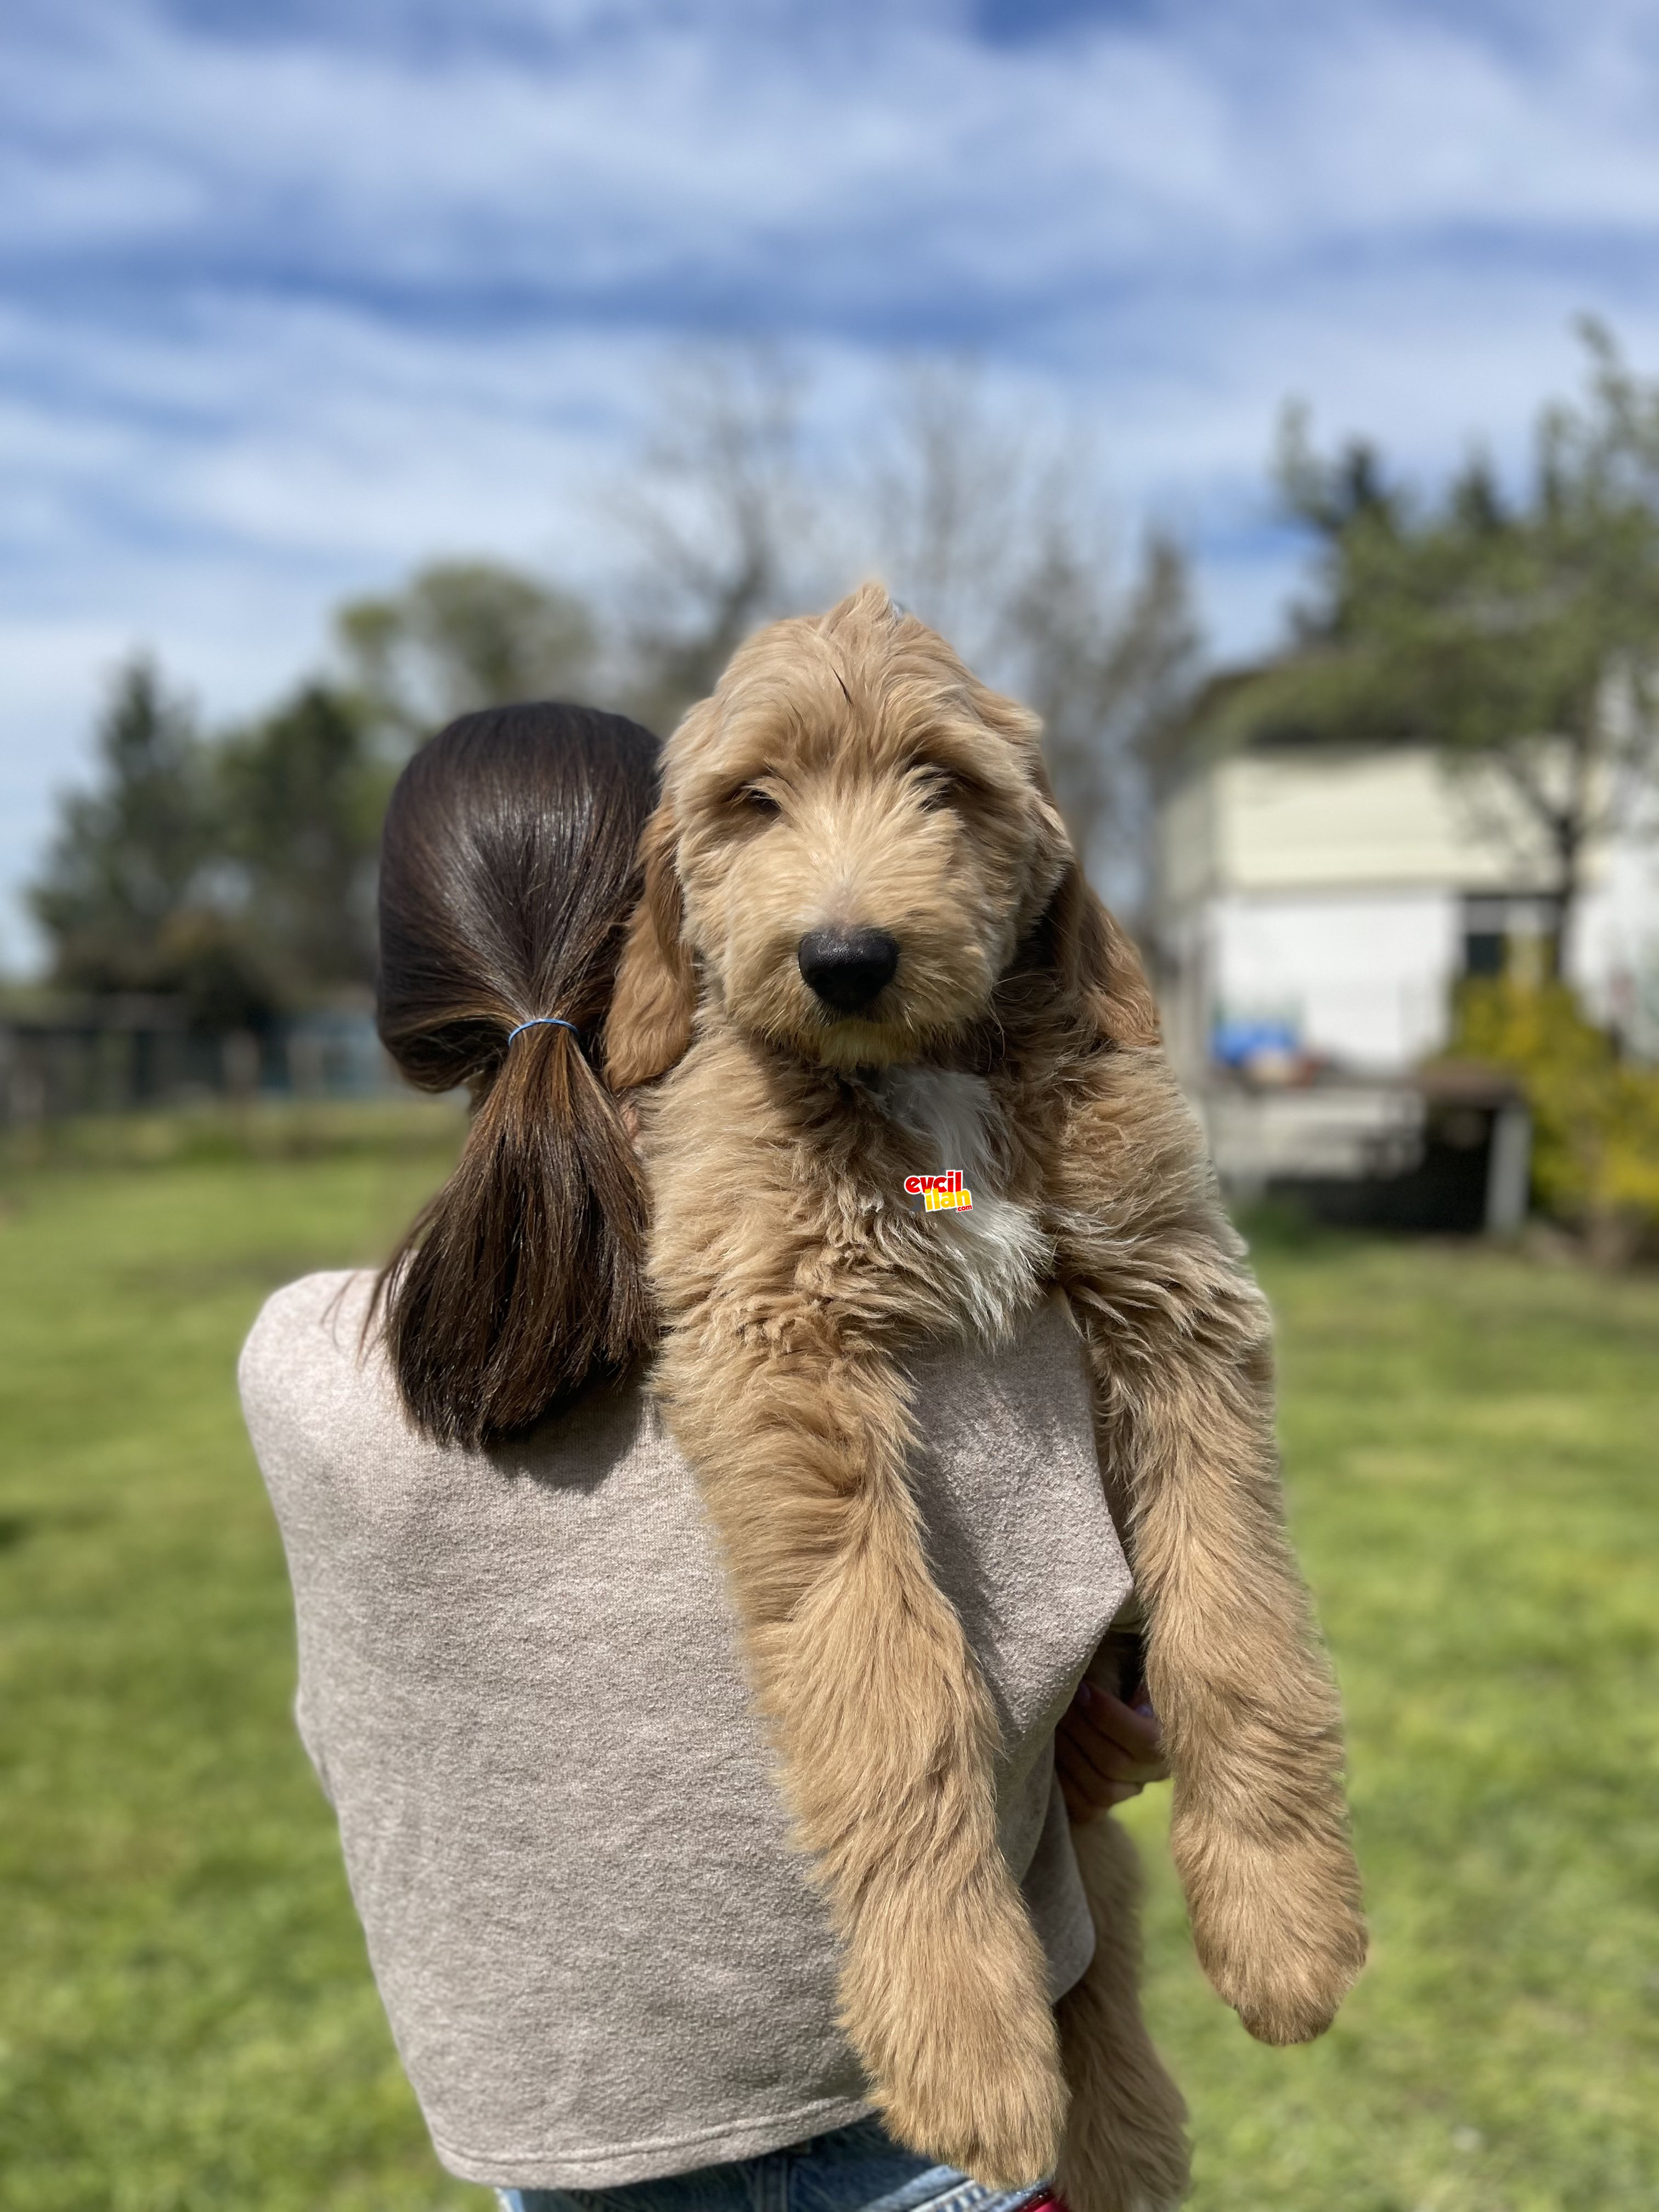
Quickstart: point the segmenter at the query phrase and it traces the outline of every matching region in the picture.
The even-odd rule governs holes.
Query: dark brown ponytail
[[[643,1271],[647,1218],[646,1187],[617,1105],[592,1063],[608,1007],[623,931],[639,890],[635,854],[656,794],[658,742],[622,717],[569,706],[527,704],[466,715],[452,723],[411,759],[394,788],[382,838],[378,1025],[385,1045],[410,1081],[433,1091],[470,1086],[475,1113],[456,1171],[414,1224],[375,1286],[388,1355],[407,1409],[421,1430],[444,1443],[488,1444],[534,1425],[599,1375],[623,1372],[650,1347],[653,1318]]]

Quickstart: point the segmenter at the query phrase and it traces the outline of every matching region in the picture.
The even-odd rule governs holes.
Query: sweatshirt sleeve
[[[308,1720],[307,1694],[302,1669],[301,1680],[296,1690],[293,1709],[296,1731],[318,1780],[323,1796],[333,1808],[335,1800],[319,1737]]]
[[[293,1709],[298,1735],[326,1800],[334,1801],[307,1658],[307,1607],[317,1602],[319,1572],[326,1551],[327,1501],[319,1487],[327,1480],[326,1462],[310,1432],[329,1395],[343,1345],[341,1322],[342,1293],[352,1288],[353,1276],[342,1273],[307,1277],[272,1294],[256,1318],[238,1361],[237,1378],[246,1425],[282,1537],[295,1612],[298,1680]]]

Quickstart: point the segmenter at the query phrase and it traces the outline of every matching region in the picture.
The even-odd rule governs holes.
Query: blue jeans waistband
[[[503,2189],[497,2192],[502,2212],[1015,2212],[1038,2195],[1042,2184],[1006,2193],[988,2189],[953,2168],[934,2165],[895,2143],[875,2118],[870,2118],[760,2156],[611,2189],[590,2190]]]

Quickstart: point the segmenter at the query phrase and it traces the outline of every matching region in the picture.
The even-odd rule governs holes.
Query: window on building
[[[1553,973],[1559,924],[1558,902],[1551,897],[1528,894],[1467,896],[1462,903],[1462,973],[1468,977],[1491,977],[1508,974],[1538,981]]]

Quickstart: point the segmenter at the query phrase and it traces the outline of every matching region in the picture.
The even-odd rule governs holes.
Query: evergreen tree
[[[167,695],[154,662],[141,655],[119,672],[97,733],[97,784],[63,798],[59,830],[28,898],[52,948],[52,979],[63,988],[86,992],[163,994],[184,998],[198,1024],[216,1029],[258,1023],[270,1012],[269,994],[210,892],[218,841],[208,757],[186,707]]]
[[[1279,475],[1289,509],[1316,538],[1316,593],[1298,613],[1297,648],[1284,662],[1232,690],[1211,727],[1224,740],[1429,742],[1456,768],[1482,769],[1545,849],[1559,920],[1557,959],[1568,936],[1589,844],[1630,816],[1659,768],[1659,386],[1633,377],[1605,331],[1587,323],[1588,389],[1578,404],[1548,407],[1538,422],[1530,478],[1518,498],[1507,499],[1486,460],[1473,459],[1437,502],[1417,502],[1388,480],[1372,447],[1357,444],[1331,460],[1313,453],[1299,415],[1286,418]]]
[[[341,985],[371,983],[375,968],[374,856],[391,774],[370,744],[366,710],[356,699],[327,685],[312,683],[251,727],[221,742],[215,764],[223,853],[233,867],[239,934],[257,952],[275,996],[289,1007]]]

